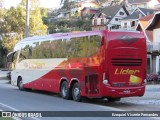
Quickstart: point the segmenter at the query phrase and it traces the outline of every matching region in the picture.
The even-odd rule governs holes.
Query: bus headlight
[[[108,84],[108,80],[103,80],[103,84],[107,85]]]

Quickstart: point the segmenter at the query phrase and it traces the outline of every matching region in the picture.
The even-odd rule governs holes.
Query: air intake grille
[[[115,66],[141,66],[142,62],[142,59],[138,59],[126,58],[113,58],[112,61],[112,65]]]

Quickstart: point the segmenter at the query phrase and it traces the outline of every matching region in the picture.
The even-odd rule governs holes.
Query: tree
[[[30,0],[30,6],[31,10],[32,8],[36,8],[40,6],[40,0]],[[26,5],[26,0],[22,0],[20,3],[20,5],[24,7],[25,9]]]
[[[6,23],[4,16],[5,18],[6,13],[6,9],[2,8],[0,10],[0,40],[2,38],[3,40],[3,36],[5,32],[5,28],[4,30],[5,27],[5,23]]]
[[[45,35],[47,33],[47,29],[48,27],[47,26],[43,24],[41,12],[39,8],[32,10],[30,14],[30,26],[29,27],[31,36],[32,35]]]
[[[16,7],[18,8],[11,7],[6,14],[7,14],[5,18],[6,23],[7,21],[8,26],[7,25],[5,26],[10,28],[8,29],[7,33],[13,32],[14,33],[18,33],[18,34],[21,40],[23,38],[25,29],[25,18],[26,14],[24,9],[20,6]]]
[[[0,0],[0,8],[3,8],[3,0]]]
[[[24,35],[25,23],[25,12],[21,6],[16,7],[18,8],[11,7],[8,11],[6,11],[3,19],[4,23],[3,21],[3,26],[0,27],[1,31],[1,33],[3,37],[2,43],[4,48],[5,50],[6,48],[7,52],[11,52],[13,49],[13,48],[18,41],[18,40],[22,39]]]
[[[47,33],[47,26],[43,24],[42,18],[42,14],[44,15],[46,14],[46,10],[45,9],[41,9],[39,8],[40,2],[39,0],[30,0],[30,24],[29,29],[30,35],[43,35]],[[25,9],[24,5],[25,6],[26,4],[26,0],[22,0],[20,4]]]
[[[48,25],[48,16],[47,9],[45,8],[40,8],[41,13],[42,17],[43,24]]]
[[[91,30],[90,23],[90,21],[88,20],[84,20],[78,19],[80,20],[66,20],[56,21],[52,23],[51,22],[48,26],[48,29],[50,34],[53,33],[61,32],[65,32],[80,31],[87,31]]]
[[[76,2],[75,1],[65,0],[63,2],[63,4],[61,8],[62,9],[70,10],[72,7],[73,6],[74,6]],[[62,4],[62,3],[61,2],[61,4]]]
[[[8,10],[7,10],[3,8],[0,9],[0,36],[4,40],[0,41],[0,58],[2,60],[1,58],[6,58],[3,56],[6,56],[9,51],[10,53],[13,49],[15,45],[18,41],[24,37],[25,27],[26,11],[24,10],[27,8],[22,5],[23,2],[25,5],[25,0],[22,0],[21,4],[16,7],[17,8],[12,7]],[[34,6],[30,11],[30,32],[33,35],[43,35],[47,33],[47,26],[43,24],[42,17],[42,13],[44,17],[46,15],[46,11],[45,10],[41,10],[38,6],[38,4],[37,0],[30,0],[33,2],[32,5],[33,6]],[[1,68],[1,64],[0,62],[0,66]],[[1,0],[0,1],[1,3]],[[5,62],[5,59],[4,60]],[[4,65],[4,62],[3,63]]]

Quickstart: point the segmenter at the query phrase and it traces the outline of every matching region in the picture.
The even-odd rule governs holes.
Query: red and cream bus
[[[65,99],[72,99],[76,101],[80,101],[82,97],[95,98],[107,98],[110,100],[117,100],[123,97],[139,96],[143,96],[145,91],[146,75],[146,41],[143,33],[132,31],[128,32],[124,31],[93,31],[77,33],[73,33],[55,34],[38,37],[32,37],[26,38],[17,43],[12,53],[7,56],[14,56],[14,61],[15,67],[11,74],[11,85],[17,85],[20,90],[27,88],[32,89],[48,91],[58,93]]]

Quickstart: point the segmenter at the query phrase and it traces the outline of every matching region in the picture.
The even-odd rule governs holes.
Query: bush
[[[160,74],[156,75],[158,74],[147,74],[147,83],[152,84],[160,84]]]
[[[160,75],[154,74],[147,74],[147,81],[157,81],[160,77]]]

